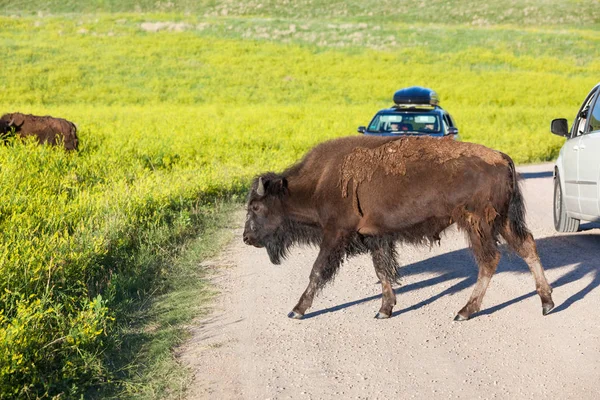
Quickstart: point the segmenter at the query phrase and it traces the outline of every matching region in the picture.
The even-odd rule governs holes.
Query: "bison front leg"
[[[344,255],[346,236],[341,233],[327,235],[326,233],[321,244],[319,253],[311,272],[308,286],[300,298],[297,304],[287,316],[294,319],[302,319],[307,309],[311,307],[316,293],[324,287],[324,285],[332,279],[340,266]]]
[[[396,305],[396,297],[391,284],[397,280],[398,276],[398,264],[396,260],[396,255],[394,247],[394,243],[390,241],[386,241],[379,246],[371,250],[372,259],[376,274],[382,285],[382,304],[380,309],[374,318],[381,319],[389,318],[392,314],[393,307]]]

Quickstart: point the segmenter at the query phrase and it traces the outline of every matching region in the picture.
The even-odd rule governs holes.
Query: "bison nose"
[[[243,235],[243,242],[248,245],[250,244],[249,241],[248,237],[245,235]]]

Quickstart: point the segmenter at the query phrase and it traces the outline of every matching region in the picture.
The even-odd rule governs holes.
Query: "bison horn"
[[[14,118],[12,118],[8,124],[8,127],[12,127],[14,123]]]
[[[260,177],[258,182],[257,193],[260,196],[264,196],[265,192],[264,184],[262,180],[262,177]]]

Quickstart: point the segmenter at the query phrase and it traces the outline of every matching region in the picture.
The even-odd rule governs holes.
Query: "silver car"
[[[568,139],[561,148],[554,170],[554,222],[556,230],[562,232],[577,232],[581,220],[590,221],[600,221],[600,82],[589,92],[578,113],[569,132],[566,118],[554,119],[551,124],[551,132],[560,136],[564,136]]]

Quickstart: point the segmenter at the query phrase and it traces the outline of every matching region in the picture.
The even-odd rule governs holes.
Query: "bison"
[[[247,215],[243,237],[245,244],[266,249],[272,263],[279,264],[294,243],[321,246],[312,268],[308,286],[288,316],[299,320],[311,306],[316,293],[333,278],[345,258],[362,253],[370,253],[376,274],[382,285],[382,305],[375,318],[390,318],[397,299],[391,285],[398,279],[398,267],[395,243],[432,244],[440,241],[440,234],[453,223],[466,233],[479,268],[478,278],[468,302],[456,315],[455,320],[466,320],[479,310],[488,285],[500,259],[498,240],[501,235],[513,250],[524,259],[533,275],[544,316],[553,309],[552,290],[547,281],[537,251],[534,239],[525,222],[525,209],[513,161],[508,155],[477,144],[425,137],[390,138],[361,136],[336,139],[318,145],[299,162],[280,173],[267,172],[253,181],[247,202]]]
[[[40,143],[46,143],[55,145],[62,141],[66,150],[75,150],[78,146],[77,130],[75,124],[64,119],[47,116],[36,116],[28,114],[16,113],[9,113],[0,117],[0,134],[5,135],[13,130],[18,135],[22,137],[35,136]]]

